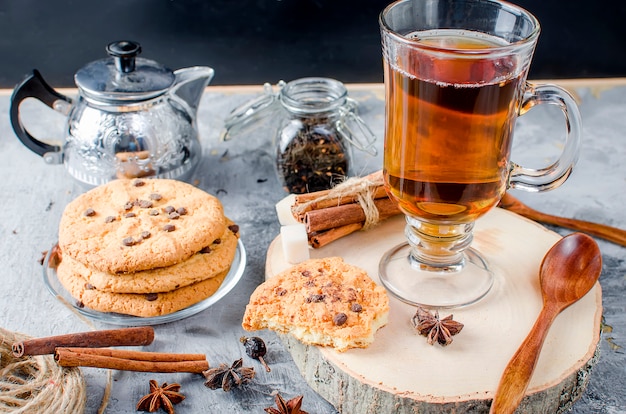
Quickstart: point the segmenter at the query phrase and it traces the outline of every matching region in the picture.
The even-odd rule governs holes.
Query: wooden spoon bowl
[[[574,233],[563,238],[550,249],[543,260],[540,269],[540,280],[543,302],[543,307],[535,324],[526,338],[509,362],[503,373],[492,404],[490,413],[504,414],[513,413],[524,396],[539,356],[541,349],[549,328],[558,314],[587,294],[598,280],[602,267],[602,257],[597,243],[590,237],[581,233]]]

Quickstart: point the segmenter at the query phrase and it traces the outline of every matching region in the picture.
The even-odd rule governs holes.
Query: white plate
[[[243,243],[239,240],[231,268],[223,282],[217,291],[211,296],[204,300],[184,309],[170,314],[152,317],[140,317],[115,313],[109,313],[96,311],[88,308],[79,306],[77,302],[63,286],[58,279],[56,269],[48,265],[51,253],[55,249],[51,249],[45,257],[43,274],[45,283],[51,293],[61,301],[71,305],[79,313],[92,319],[115,325],[134,326],[139,326],[154,325],[177,321],[196,314],[208,308],[219,301],[237,285],[243,274],[246,263],[246,252]]]

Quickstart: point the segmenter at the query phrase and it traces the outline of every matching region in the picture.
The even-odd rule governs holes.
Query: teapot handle
[[[67,115],[72,103],[71,99],[57,92],[48,85],[43,79],[39,71],[35,69],[32,74],[26,77],[15,89],[11,97],[10,104],[10,118],[12,127],[15,133],[22,143],[32,151],[45,159],[48,163],[57,163],[56,159],[50,159],[51,153],[60,153],[61,147],[42,142],[32,136],[25,128],[21,120],[19,110],[20,104],[27,98],[35,98],[54,110],[61,112]]]

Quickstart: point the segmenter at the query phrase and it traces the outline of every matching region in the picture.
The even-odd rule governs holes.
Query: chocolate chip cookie
[[[196,187],[180,181],[165,179],[118,179],[95,188],[79,196],[66,206],[59,225],[59,247],[64,256],[68,256],[92,268],[112,274],[134,272],[169,266],[185,261],[222,236],[227,226],[221,203],[217,198]]]

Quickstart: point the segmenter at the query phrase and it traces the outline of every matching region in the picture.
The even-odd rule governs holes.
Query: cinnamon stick
[[[115,346],[135,346],[148,345],[152,343],[154,339],[154,331],[152,327],[147,326],[145,327],[136,327],[111,330],[105,330],[76,333],[40,338],[36,338],[14,343],[12,346],[12,352],[15,357],[21,357],[27,355],[34,355],[53,354],[56,347],[84,347],[95,348]]]
[[[308,211],[317,210],[349,204],[356,203],[358,202],[358,196],[354,195],[340,196],[322,199],[318,201],[312,201],[319,197],[319,193],[316,197],[308,201],[303,201],[297,197],[296,198],[292,211],[295,217],[298,221],[303,222],[305,215]],[[372,196],[373,199],[380,199],[388,197],[386,190],[382,185],[374,189]],[[313,195],[318,193],[309,193]]]
[[[305,222],[307,233],[312,233],[357,223],[364,223],[366,219],[365,213],[359,204],[353,203],[339,206],[310,211],[305,214]],[[400,213],[400,211],[395,202],[387,198],[373,200],[378,211],[380,219],[384,219]]]
[[[341,184],[334,188],[311,193],[299,194],[295,196],[294,203],[292,207],[292,211],[295,218],[302,222],[304,221],[304,214],[308,211],[320,209],[352,203],[356,203],[358,198],[355,192],[350,192],[348,188],[337,191],[341,186]],[[373,191],[372,198],[375,199],[387,197],[381,169],[357,180],[358,181],[366,181],[373,185],[380,183]]]
[[[61,348],[56,349],[54,358],[61,367],[90,367],[130,371],[172,373],[179,372],[200,373],[209,369],[209,365],[205,356],[201,354],[175,354],[108,349],[80,348]]]
[[[355,223],[339,227],[328,230],[323,232],[312,234],[309,238],[309,244],[314,248],[320,248],[332,242],[362,229],[364,223]]]
[[[62,348],[57,348],[57,352],[60,349],[70,349],[74,352],[77,352],[86,355],[95,355],[141,361],[164,362],[202,361],[206,360],[206,356],[203,354],[166,353],[128,350],[114,349],[108,348],[94,348],[64,347]]]

